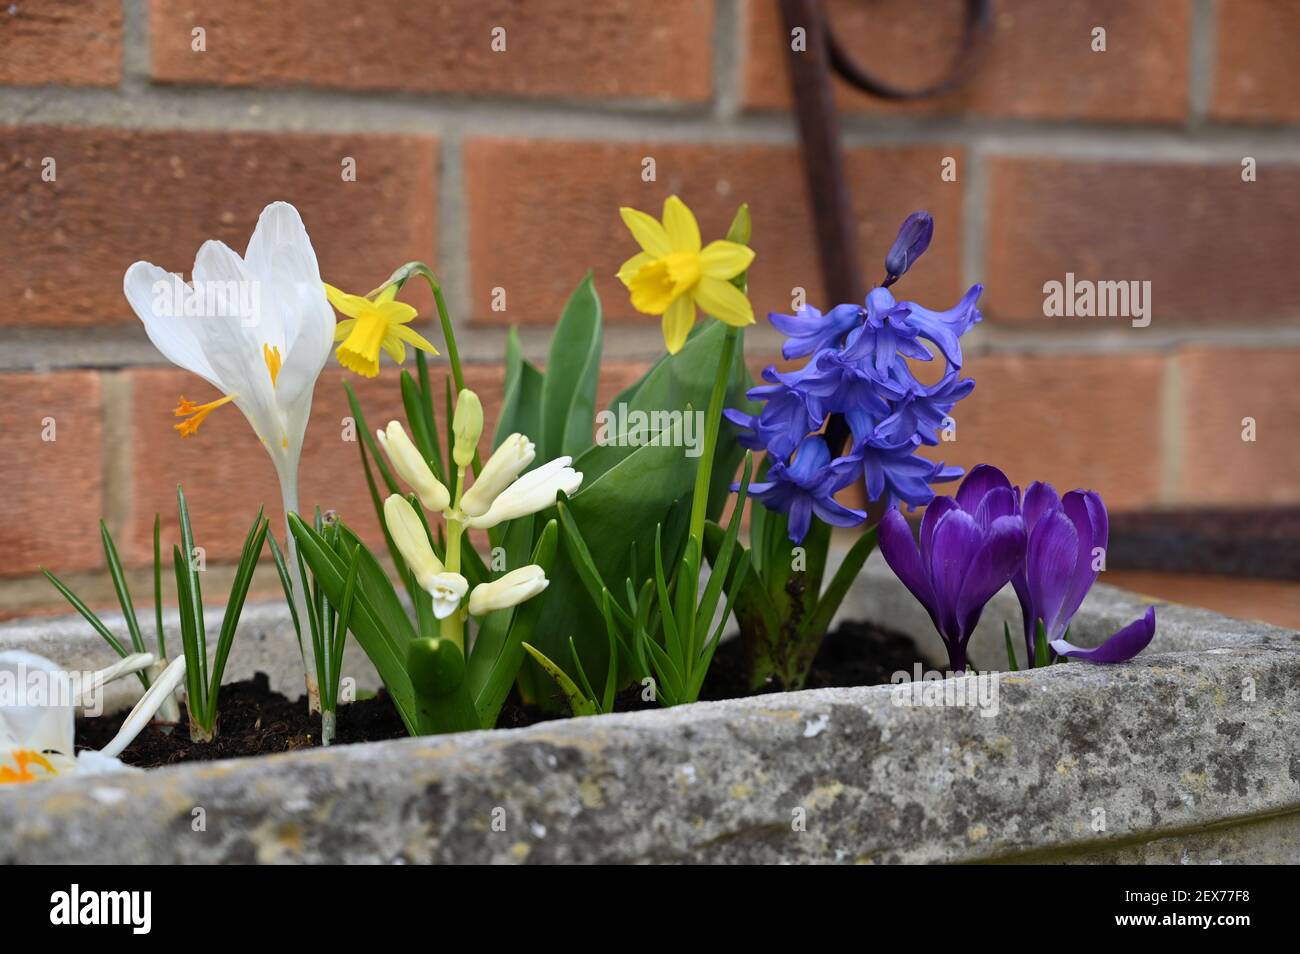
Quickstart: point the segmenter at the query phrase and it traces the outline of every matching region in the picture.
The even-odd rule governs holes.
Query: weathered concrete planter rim
[[[88,784],[69,778],[0,794],[0,861],[107,862],[328,861],[811,861],[952,862],[986,860],[1297,860],[1300,848],[1300,633],[1161,604],[1157,640],[1141,660],[1119,668],[1073,664],[1001,677],[996,717],[971,708],[899,707],[890,686],[819,690],[543,724],[531,728],[384,742],[103,777]],[[924,614],[888,574],[873,566],[848,602],[846,616],[882,619],[918,635],[929,632]],[[1132,595],[1098,586],[1074,627],[1076,641],[1094,642],[1138,615],[1144,604]],[[1017,612],[1006,592],[992,602],[971,649],[974,660],[999,660],[1002,619]],[[249,618],[262,661],[279,666],[274,609],[254,607]],[[0,630],[0,645],[31,644],[43,627],[27,624]],[[202,809],[207,830],[193,832],[195,809]]]

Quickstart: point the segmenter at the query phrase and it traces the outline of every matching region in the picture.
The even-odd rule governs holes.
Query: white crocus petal
[[[550,584],[543,569],[537,565],[528,565],[509,572],[496,580],[476,586],[469,596],[469,611],[472,615],[481,616],[492,611],[515,606],[542,592]]]
[[[394,420],[389,423],[386,429],[377,431],[376,436],[390,462],[399,475],[416,493],[426,508],[435,513],[445,511],[450,503],[450,492],[435,476],[423,456],[407,435],[400,422]]]
[[[401,495],[393,494],[386,499],[384,505],[384,519],[388,531],[404,560],[415,576],[417,584],[429,591],[430,581],[443,571],[443,566],[434,553],[423,523],[412,505]]]
[[[181,656],[171,662],[161,676],[156,680],[135,705],[113,739],[99,751],[102,756],[117,758],[152,719],[158,710],[177,688],[185,675],[186,663],[185,657]],[[101,771],[107,767],[102,761],[96,763]],[[84,757],[84,752],[78,759],[79,767]]]
[[[441,572],[427,582],[420,585],[431,594],[434,617],[444,619],[457,610],[468,588],[468,581],[459,573]]]
[[[532,462],[535,456],[535,445],[524,435],[514,433],[505,439],[483,467],[471,488],[462,495],[461,511],[469,517],[480,516],[487,512],[493,502]]]
[[[538,512],[554,505],[559,491],[571,495],[582,483],[582,474],[570,468],[571,458],[563,455],[522,476],[498,495],[486,513],[468,520],[467,525],[474,528],[489,529],[505,521]]]
[[[73,689],[68,674],[50,660],[36,654],[19,650],[0,651],[0,673],[7,674],[2,684],[6,695],[12,690],[23,694],[17,699],[7,699],[0,695],[0,749],[30,750],[39,753],[57,753],[71,760],[74,750],[75,715],[72,697]],[[43,677],[31,678],[33,673],[41,673]]]

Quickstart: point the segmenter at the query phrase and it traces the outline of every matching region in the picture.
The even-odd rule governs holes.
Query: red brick
[[[1300,121],[1300,102],[1294,94],[1300,83],[1300,60],[1295,56],[1294,39],[1300,32],[1300,4],[1292,0],[1219,0],[1216,4],[1214,86],[1210,114],[1219,120],[1276,123]]]
[[[0,577],[32,574],[42,565],[59,575],[99,567],[103,562],[97,523],[103,508],[102,459],[102,403],[99,377],[95,372],[81,371],[46,374],[0,374],[0,473],[4,473],[5,489],[0,498]],[[53,441],[44,439],[47,418],[53,419]]]
[[[247,86],[303,85],[330,88],[601,99],[706,100],[711,92],[713,9],[711,0],[608,0],[597,5],[581,0],[556,0],[526,4],[518,0],[480,0],[474,3],[374,0],[342,10],[330,0],[285,0],[271,5],[253,0],[232,0],[220,6],[153,0],[150,29],[154,78],[165,82]],[[192,29],[206,29],[206,51],[192,51]],[[506,29],[506,51],[492,50],[493,29]]]
[[[316,135],[209,132],[167,132],[35,127],[5,128],[0,153],[0,218],[10,226],[0,233],[0,297],[26,306],[3,309],[0,325],[93,325],[137,322],[122,293],[122,274],[140,258],[188,275],[201,242],[220,238],[242,254],[262,207],[281,199],[297,205],[315,245],[323,277],[348,290],[365,292],[379,283],[397,266],[414,258],[432,262],[434,254],[437,141],[423,136],[360,134]],[[56,181],[42,181],[42,158],[56,159]],[[343,181],[343,158],[355,158],[357,181]],[[431,307],[431,298],[423,294],[412,299],[423,310]]]
[[[969,469],[979,463],[993,463],[1023,488],[1036,479],[1049,482],[1062,491],[1080,487],[1098,491],[1112,510],[1143,508],[1157,502],[1162,484],[1162,449],[1160,416],[1163,358],[1156,355],[1001,355],[970,353],[962,371],[978,381],[974,391],[955,408],[956,439],[928,449],[925,456]],[[941,494],[954,492],[957,483],[939,485]]]
[[[837,99],[842,109],[876,113],[941,113],[1016,118],[1073,119],[1130,122],[1182,122],[1187,110],[1190,4],[1185,0],[1163,0],[1159,3],[1132,3],[1125,0],[1071,0],[1046,4],[1037,0],[1000,0],[994,7],[994,26],[982,58],[957,91],[918,101],[890,102],[866,95],[837,79]],[[917,3],[912,0],[832,0],[824,5],[836,36],[861,67],[882,80],[915,90],[945,77],[960,47],[963,0]],[[789,108],[790,100],[787,71],[790,41],[775,3],[751,0],[743,6],[748,56],[744,73],[744,103],[753,109]],[[1106,28],[1107,51],[1094,53],[1091,47],[1093,28]]]
[[[1194,504],[1291,504],[1300,502],[1300,391],[1294,386],[1300,365],[1300,349],[1252,350],[1193,348],[1177,357],[1181,375],[1180,502]],[[1255,419],[1255,441],[1243,441],[1244,418]]]
[[[585,271],[592,267],[607,318],[658,322],[632,310],[627,293],[615,276],[620,264],[639,250],[618,216],[619,206],[632,206],[660,216],[664,197],[677,192],[697,214],[705,240],[722,237],[740,201],[751,204],[757,257],[750,273],[750,291],[757,315],[790,310],[793,287],[806,288],[809,302],[824,306],[811,218],[797,148],[787,146],[601,143],[478,138],[465,144],[466,184],[470,214],[471,286],[475,319],[516,323],[552,323]],[[928,208],[937,218],[934,245],[900,288],[902,293],[946,308],[960,298],[960,184],[940,181],[942,157],[956,156],[960,178],[961,151],[939,147],[850,149],[846,160],[856,209],[864,274],[868,285],[880,280],[884,257],[900,223],[914,208]],[[642,157],[655,157],[658,182],[641,181]],[[492,289],[506,288],[507,311],[491,311]]]
[[[989,311],[995,318],[1034,323],[1038,328],[1121,329],[1127,334],[1141,334],[1127,319],[1043,318],[1045,282],[1065,280],[1068,271],[1078,280],[1151,281],[1152,330],[1219,324],[1293,321],[1300,312],[1300,286],[1294,281],[1294,223],[1300,215],[1300,168],[1261,165],[1256,182],[1242,182],[1242,168],[1236,164],[1165,164],[1122,162],[1085,162],[1040,158],[997,158],[989,166],[989,224],[985,278]]]
[[[143,369],[132,372],[132,444],[134,461],[130,511],[123,547],[127,558],[138,564],[151,560],[153,513],[162,512],[164,539],[176,539],[175,485],[184,484],[199,544],[214,563],[234,559],[258,506],[264,504],[278,538],[283,543],[283,515],[273,466],[240,412],[229,407],[211,415],[194,436],[181,440],[173,429],[171,410],[181,392],[197,402],[209,399],[214,393],[202,380],[180,370]],[[336,510],[380,553],[384,545],[376,523],[356,444],[343,440],[344,420],[352,415],[341,382],[346,378],[356,391],[368,424],[375,429],[394,419],[405,421],[396,369],[386,363],[376,379],[362,379],[341,370],[331,360],[318,383],[301,465],[300,499],[304,512],[316,507]],[[504,377],[501,365],[466,365],[466,385],[477,392],[485,408],[485,433],[492,434],[501,402]],[[632,362],[612,362],[603,367],[599,400],[606,401],[645,371],[645,365]],[[443,428],[442,376],[451,372],[440,359],[430,369],[439,396],[434,409]]]
[[[0,85],[20,85],[117,86],[121,77],[123,16],[120,0],[41,0],[9,4],[0,14]]]

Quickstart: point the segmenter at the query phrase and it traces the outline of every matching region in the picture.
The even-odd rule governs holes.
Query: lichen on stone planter
[[[1264,862],[1300,861],[1300,633],[1175,605],[1160,605],[1161,627],[1146,654],[1128,665],[1105,667],[1076,663],[999,676],[996,715],[968,707],[903,707],[891,686],[815,690],[555,722],[528,728],[364,744],[118,775],[83,784],[70,779],[16,787],[0,796],[0,862],[75,862],[91,856],[106,862],[524,862],[837,862],[1098,861]],[[262,668],[282,687],[300,677],[281,606],[249,606],[232,679]],[[923,639],[937,639],[922,609],[877,561],[872,562],[845,604],[844,616],[880,621]],[[13,623],[0,631],[0,646],[55,651],[75,665],[96,640],[68,622]],[[1076,620],[1072,638],[1087,645],[1103,638],[1141,607],[1131,594],[1097,586]],[[986,667],[1002,653],[1001,622],[1018,618],[1010,591],[995,597],[970,645],[971,658]],[[362,685],[374,685],[363,658],[346,664]]]

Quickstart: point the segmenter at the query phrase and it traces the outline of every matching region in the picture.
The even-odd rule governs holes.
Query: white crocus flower
[[[468,589],[468,581],[458,573],[444,571],[431,578],[425,588],[432,597],[433,615],[440,620],[446,618],[457,610]]]
[[[384,505],[384,521],[390,535],[408,567],[413,573],[418,584],[428,592],[435,577],[443,572],[443,566],[434,553],[423,523],[412,505],[401,495],[393,494],[386,499]]]
[[[515,606],[544,591],[549,584],[542,567],[535,565],[528,565],[507,573],[495,581],[478,585],[471,591],[468,608],[472,615],[481,616],[492,611]]]
[[[179,276],[147,262],[135,262],[124,275],[124,292],[151,340],[169,361],[202,377],[224,396],[201,405],[182,398],[174,414],[185,419],[175,426],[183,438],[195,433],[206,416],[228,402],[241,409],[275,465],[286,514],[298,511],[298,469],[315,383],[330,352],[335,326],[312,245],[296,208],[278,201],[264,208],[243,257],[220,241],[206,241],[197,252],[189,285]],[[309,692],[314,690],[314,660],[304,659]],[[290,567],[296,564],[296,542],[289,532]],[[306,615],[300,592],[296,593],[300,619]]]
[[[570,467],[573,458],[564,455],[549,462],[517,479],[495,498],[485,513],[467,520],[467,527],[486,529],[494,527],[502,522],[538,512],[554,505],[559,491],[571,495],[581,484],[583,475]]]
[[[13,650],[0,653],[0,783],[21,783],[71,773],[82,776],[129,769],[118,758],[176,689],[186,672],[184,656],[173,661],[134,707],[112,741],[101,750],[75,753],[75,705],[84,700],[86,690],[97,692],[106,682],[151,666],[155,658],[149,654],[132,654],[107,669],[92,674],[88,685],[81,684],[47,658],[28,652]]]
[[[492,503],[532,462],[535,456],[535,446],[527,437],[514,432],[503,441],[483,467],[472,487],[463,494],[460,510],[469,517],[477,517],[486,513]]]
[[[418,449],[407,435],[400,422],[394,420],[389,423],[386,429],[377,431],[376,436],[396,472],[416,493],[425,507],[434,512],[446,511],[450,503],[450,492],[436,477]]]

